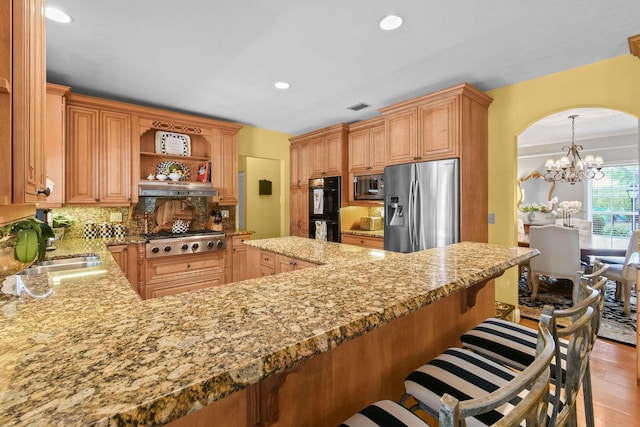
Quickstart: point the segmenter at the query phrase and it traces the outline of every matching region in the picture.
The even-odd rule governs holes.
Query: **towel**
[[[323,189],[314,189],[313,194],[314,199],[313,203],[314,209],[314,214],[323,214],[323,198],[324,200],[323,193],[324,193]]]
[[[316,230],[315,235],[315,239],[318,240],[327,241],[327,225],[325,221],[315,221],[315,226]]]

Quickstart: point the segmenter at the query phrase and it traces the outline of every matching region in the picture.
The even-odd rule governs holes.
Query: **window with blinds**
[[[638,221],[638,164],[626,165],[603,167],[604,178],[597,180],[590,180],[591,196],[590,212],[593,223],[593,236],[599,236],[610,239],[610,241],[619,240],[628,241],[632,231],[636,229]]]

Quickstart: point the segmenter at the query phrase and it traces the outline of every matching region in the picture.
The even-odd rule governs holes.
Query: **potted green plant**
[[[67,228],[74,224],[76,220],[74,217],[68,215],[62,214],[54,214],[52,218],[52,227],[54,235],[56,240],[61,240],[64,236],[66,228]]]
[[[40,261],[44,259],[46,252],[46,243],[48,238],[54,237],[53,232],[48,224],[35,218],[28,218],[11,223],[0,228],[0,257],[2,264],[5,268],[0,272],[0,277],[4,277],[18,273],[29,267],[36,260]]]

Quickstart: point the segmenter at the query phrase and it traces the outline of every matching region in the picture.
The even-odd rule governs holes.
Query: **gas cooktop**
[[[224,233],[220,231],[206,230],[190,230],[184,233],[172,233],[167,231],[163,231],[156,233],[151,233],[143,234],[142,236],[149,240],[165,239],[174,238],[194,237],[205,236],[224,236]]]

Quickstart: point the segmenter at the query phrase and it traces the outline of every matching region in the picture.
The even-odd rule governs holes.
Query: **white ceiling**
[[[71,86],[73,91],[223,119],[288,133],[298,134],[337,123],[357,121],[378,115],[378,108],[466,81],[484,91],[629,53],[627,37],[640,33],[640,10],[637,0],[483,0],[433,1],[417,0],[241,0],[231,1],[209,0],[47,0],[47,5],[59,7],[74,17],[73,24],[47,23],[47,81]],[[386,33],[378,28],[378,21],[389,12],[403,16],[405,24],[398,30]],[[363,101],[372,106],[356,113],[345,108]],[[283,79],[292,85],[288,91],[276,90],[272,84]]]

